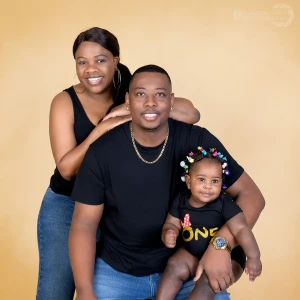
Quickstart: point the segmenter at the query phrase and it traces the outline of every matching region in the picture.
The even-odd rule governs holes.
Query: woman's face
[[[119,59],[118,57],[114,57],[110,51],[104,48],[97,43],[85,41],[80,44],[75,54],[76,68],[77,75],[80,82],[91,92],[97,94],[104,92],[112,88],[113,80],[114,73],[117,68],[117,64]]]

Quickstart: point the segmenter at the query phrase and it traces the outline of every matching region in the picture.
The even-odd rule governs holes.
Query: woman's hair
[[[100,45],[104,48],[111,52],[114,57],[120,57],[120,49],[119,45],[118,40],[112,33],[104,29],[98,27],[94,27],[80,33],[75,40],[73,46],[73,56],[75,59],[75,54],[81,43],[85,41],[92,42],[96,43]],[[117,105],[124,103],[125,99],[125,95],[128,90],[131,74],[129,70],[124,64],[118,63],[118,68],[121,74],[121,84],[119,89],[117,91],[114,87],[112,91],[113,92],[114,104]],[[116,71],[114,75],[116,79],[118,83],[117,75]]]

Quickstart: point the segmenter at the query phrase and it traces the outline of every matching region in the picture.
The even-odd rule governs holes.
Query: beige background
[[[26,299],[35,299],[38,261],[36,234],[36,221],[41,201],[54,167],[48,136],[48,115],[50,103],[55,94],[74,83],[75,68],[71,52],[72,43],[79,32],[93,26],[107,28],[118,37],[121,47],[121,60],[133,71],[139,66],[150,63],[159,64],[169,72],[173,80],[174,92],[178,95],[191,99],[202,113],[201,124],[217,135],[258,184],[266,199],[267,205],[254,231],[261,248],[263,264],[263,275],[254,283],[249,283],[245,275],[230,291],[234,300],[261,299],[265,300],[298,299],[300,292],[300,269],[299,248],[300,209],[298,189],[300,150],[299,143],[300,55],[299,26],[300,4],[298,0],[283,2],[291,7],[294,14],[293,21],[291,12],[283,8],[271,9],[279,2],[275,0],[253,1],[156,0],[102,1],[53,0],[49,2],[34,0],[20,1],[6,1],[1,7],[0,17],[1,45],[0,55],[1,113],[0,124],[1,132],[0,145],[1,187],[1,259],[0,298],[5,300]],[[288,22],[275,24],[268,19],[275,14]]]

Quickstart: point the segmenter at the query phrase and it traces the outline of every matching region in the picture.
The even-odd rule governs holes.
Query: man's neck
[[[141,145],[147,147],[154,147],[159,145],[166,139],[168,132],[168,122],[165,123],[167,124],[163,124],[157,128],[153,130],[148,130],[144,128],[142,128],[133,123],[131,123],[133,135],[134,139]]]

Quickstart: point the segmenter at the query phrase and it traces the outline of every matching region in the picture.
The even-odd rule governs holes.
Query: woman
[[[79,34],[73,45],[73,54],[76,64],[76,70],[80,83],[67,89],[55,96],[52,102],[50,112],[50,139],[53,156],[56,164],[56,168],[50,182],[50,186],[47,190],[42,203],[38,219],[38,241],[40,261],[37,294],[37,300],[73,300],[75,288],[68,252],[68,238],[74,207],[74,203],[70,197],[76,175],[85,154],[90,144],[111,129],[131,119],[129,112],[125,108],[124,101],[131,75],[127,67],[119,63],[119,46],[117,38],[106,30],[95,27]],[[175,98],[173,109],[171,110],[170,117],[189,123],[196,123],[200,117],[199,113],[194,107],[190,101],[180,98]]]

